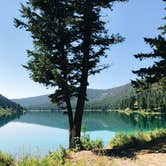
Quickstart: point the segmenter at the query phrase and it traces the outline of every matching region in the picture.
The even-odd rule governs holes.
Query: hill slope
[[[130,84],[126,84],[126,85],[110,89],[103,90],[101,89],[88,89],[87,94],[87,96],[89,100],[90,101],[86,102],[86,109],[94,109],[113,108],[116,102],[121,99],[134,93],[134,91]],[[41,96],[27,98],[19,99],[13,99],[13,101],[18,103],[24,107],[28,109],[35,109],[33,110],[40,109],[57,109],[57,107],[56,105],[51,103],[48,97],[48,95],[45,95]]]
[[[20,116],[23,112],[23,108],[18,104],[12,101],[1,95],[0,96],[0,127],[2,126],[12,119],[13,119]]]
[[[12,101],[1,95],[0,96],[0,108],[5,108],[3,109],[8,108],[15,110],[19,110],[23,108],[18,104]]]

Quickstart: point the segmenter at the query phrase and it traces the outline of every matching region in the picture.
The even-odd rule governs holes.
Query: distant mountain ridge
[[[132,94],[134,94],[134,90],[130,84],[128,84],[114,88],[104,90],[100,89],[88,89],[87,94],[88,102],[86,102],[86,104],[85,108],[90,109],[100,109],[100,107],[106,107],[108,108],[114,105],[114,103],[115,103],[122,98],[123,98]],[[28,109],[36,110],[37,109],[57,109],[57,108],[56,104],[52,104],[49,99],[48,95],[42,95],[44,96],[39,96],[26,98],[20,99],[13,99],[14,102],[18,103],[24,107]]]

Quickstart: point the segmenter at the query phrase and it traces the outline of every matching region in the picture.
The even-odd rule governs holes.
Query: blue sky
[[[90,83],[89,88],[105,89],[114,87],[125,84],[130,82],[130,80],[135,78],[131,71],[139,68],[143,66],[151,64],[151,61],[141,62],[135,59],[134,59],[133,55],[142,52],[146,52],[150,51],[149,47],[144,42],[143,37],[153,37],[160,33],[157,29],[159,26],[164,24],[162,19],[165,15],[164,7],[164,3],[160,0],[131,0],[127,3],[117,3],[114,7],[114,12],[105,11],[104,14],[108,23],[106,28],[109,28],[109,33],[119,33],[126,38],[125,42],[114,46],[110,47],[109,55],[107,59],[102,61],[108,63],[112,66],[111,67],[97,75],[90,78],[89,81]],[[28,72],[21,66],[26,63],[28,59],[27,57],[26,50],[32,48],[32,40],[29,34],[23,30],[16,29],[13,25],[13,17],[19,17],[19,13],[20,3],[26,0],[1,0],[0,11],[0,74],[1,78],[0,85],[0,93],[4,95],[9,98],[18,98],[41,95],[51,93],[54,89],[47,89],[43,86],[33,82],[29,77]]]

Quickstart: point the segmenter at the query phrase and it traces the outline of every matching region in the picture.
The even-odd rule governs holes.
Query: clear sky
[[[149,47],[144,43],[143,37],[154,37],[161,32],[156,29],[164,23],[162,19],[165,15],[164,8],[164,4],[162,0],[129,0],[129,3],[120,3],[115,5],[113,12],[106,11],[104,14],[108,22],[107,26],[110,33],[119,33],[127,39],[124,43],[111,47],[110,46],[109,56],[104,62],[108,63],[112,66],[109,69],[104,71],[97,75],[90,78],[89,81],[90,83],[89,88],[105,89],[114,87],[125,84],[130,82],[130,80],[135,78],[131,71],[140,67],[147,65],[152,61],[140,62],[134,58],[133,55],[141,52],[145,52],[149,51]],[[43,86],[33,82],[29,77],[27,71],[21,66],[26,63],[28,59],[27,57],[26,50],[32,48],[32,42],[31,38],[29,34],[23,30],[16,29],[13,25],[13,18],[19,16],[20,3],[26,0],[1,0],[0,11],[0,77],[1,75],[0,84],[0,93],[9,98],[18,98],[34,96],[46,94],[50,93],[53,89],[47,89]]]

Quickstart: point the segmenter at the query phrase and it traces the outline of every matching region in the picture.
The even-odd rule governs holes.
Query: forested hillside
[[[11,100],[13,101],[20,104],[22,106],[30,110],[55,110],[59,108],[56,105],[56,104],[51,103],[48,96],[50,95],[42,95],[44,96],[39,96],[26,98],[20,99],[15,99]]]
[[[134,95],[131,95],[119,101],[121,102],[117,103],[117,108],[122,109],[130,108],[131,110],[135,110],[140,109],[147,110],[152,111],[150,110],[157,111],[165,111],[166,109],[166,92],[159,90],[146,90],[142,92]]]
[[[130,84],[126,84],[126,85],[115,88],[105,90],[97,89],[88,89],[87,96],[88,100],[86,103],[86,109],[105,109],[115,107],[115,104],[121,99],[132,94],[134,94],[134,90],[131,86]],[[43,110],[52,109],[57,109],[57,107],[56,105],[51,103],[48,97],[48,95],[43,95],[45,96],[40,96],[28,98],[20,99],[15,99],[12,101],[16,102],[20,104],[28,109],[35,109],[33,110],[40,109],[45,109]],[[73,108],[74,106],[75,101],[73,98]]]
[[[100,110],[104,111],[110,109],[125,109],[130,108],[128,109],[135,110],[140,109],[157,111],[160,110],[164,110],[166,107],[166,93],[159,90],[148,90],[141,93],[136,93],[135,91],[130,84],[126,84],[126,85],[110,89],[105,90],[95,89],[88,89],[87,95],[88,97],[88,101],[86,101],[85,109],[90,110]],[[45,96],[31,97],[32,98],[17,99],[13,100],[13,101],[18,103],[24,107],[31,110],[58,110],[58,107],[50,102],[48,95],[43,95]],[[72,105],[75,106],[75,100],[73,99]]]
[[[21,106],[18,104],[12,101],[1,95],[0,96],[0,117],[5,116],[10,116],[17,115],[21,114],[23,109],[22,106]]]
[[[89,109],[99,109],[103,110],[112,109],[118,109],[122,110],[126,109],[135,110],[157,111],[165,111],[166,109],[166,92],[158,88],[154,88],[142,91],[143,92],[136,93],[134,89],[131,88],[131,86],[127,86],[128,90],[126,90],[126,93],[120,95],[106,96],[105,98],[93,101],[86,103],[86,108]]]
[[[91,90],[88,91],[88,98],[89,100],[86,104],[85,108],[88,109],[102,110],[104,111],[108,109],[116,109],[119,102],[120,101],[128,96],[133,95],[136,93],[130,84],[127,84],[122,86],[110,89],[104,90],[100,90],[103,92],[99,95],[95,94],[96,97],[93,101],[90,97],[91,95]]]
[[[1,95],[0,96],[0,108],[10,108],[18,110],[23,108],[18,104],[12,101]]]

